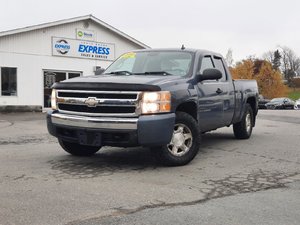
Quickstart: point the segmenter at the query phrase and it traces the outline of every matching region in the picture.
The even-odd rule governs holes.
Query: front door
[[[224,62],[223,62],[222,58],[215,56],[213,58],[215,68],[222,72],[222,77],[219,81],[220,89],[222,91],[220,94],[221,99],[222,97],[223,105],[223,120],[221,126],[226,126],[231,124],[233,118],[235,107],[235,97],[234,88],[232,80],[228,77],[228,74],[225,68]]]
[[[77,72],[61,71],[49,70],[45,70],[43,71],[44,79],[44,107],[46,108],[51,107],[51,87],[55,82],[59,82],[67,79],[71,79],[72,78],[81,76],[82,74],[81,72]]]
[[[198,94],[198,103],[199,121],[203,132],[221,127],[223,124],[223,102],[222,93],[219,93],[219,90],[221,90],[221,85],[219,81],[207,80],[197,84]],[[205,69],[216,68],[212,59],[212,56],[208,55],[208,56],[203,57],[199,63],[199,71],[196,73],[202,74]]]

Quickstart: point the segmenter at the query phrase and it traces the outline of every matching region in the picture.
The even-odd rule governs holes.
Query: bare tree
[[[274,51],[270,51],[272,50],[269,51],[264,53],[262,56],[263,59],[271,63],[273,62],[274,58]]]
[[[296,76],[300,69],[300,59],[295,53],[293,50],[285,46],[281,46],[280,48],[281,50],[282,62],[281,66],[281,70],[283,73],[285,78],[288,82],[290,85],[292,81],[292,78]]]
[[[271,63],[273,68],[273,69],[278,70],[280,69],[281,62],[281,58],[282,58],[279,50],[278,49],[274,51],[269,50],[271,51],[265,52],[262,56],[263,60],[265,60]]]
[[[296,76],[299,77],[300,77],[300,68],[295,72],[297,72]]]

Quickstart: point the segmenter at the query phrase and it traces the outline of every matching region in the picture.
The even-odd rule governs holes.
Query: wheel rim
[[[251,117],[250,113],[247,113],[245,120],[247,133],[249,134],[251,131],[252,124]]]
[[[192,145],[193,141],[192,133],[191,131],[186,125],[182,124],[175,124],[173,134],[171,141],[167,146],[168,149],[171,154],[175,156],[181,156],[187,153],[190,149]]]

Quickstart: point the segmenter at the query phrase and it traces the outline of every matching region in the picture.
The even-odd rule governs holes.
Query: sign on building
[[[95,32],[91,30],[87,30],[78,28],[76,30],[76,39],[85,40],[89,40],[94,41],[95,39]]]
[[[115,45],[110,43],[105,43],[83,40],[70,39],[66,38],[52,37],[52,55],[55,56],[69,57],[82,58],[113,61],[115,58]]]

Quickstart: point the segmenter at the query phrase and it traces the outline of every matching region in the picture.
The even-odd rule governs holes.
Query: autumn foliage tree
[[[258,82],[259,93],[263,95],[264,97],[269,98],[282,97],[286,95],[287,89],[282,80],[282,76],[279,70],[274,69],[271,63],[265,60],[253,59],[248,59],[241,62],[237,63],[235,67],[230,69],[234,79],[254,79]]]
[[[274,70],[269,62],[266,62],[262,63],[258,73],[254,78],[257,80],[260,92],[263,96],[270,98],[278,97],[282,97],[286,95],[287,91],[287,89],[286,85],[284,85],[282,78],[282,76],[279,70]]]
[[[248,59],[249,60],[244,60],[241,62],[237,63],[235,67],[233,69],[231,66],[231,72],[233,79],[254,79],[254,63],[252,60]]]

